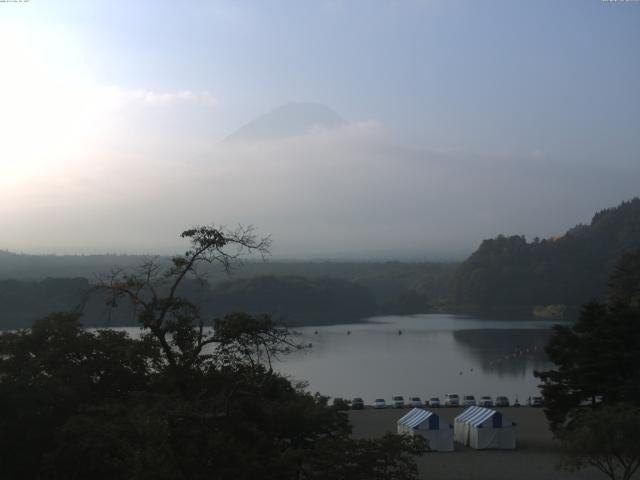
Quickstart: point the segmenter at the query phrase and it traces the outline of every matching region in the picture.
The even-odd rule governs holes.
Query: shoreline
[[[498,480],[602,480],[604,477],[602,473],[592,468],[576,472],[568,472],[556,468],[561,459],[560,446],[549,430],[547,421],[541,408],[520,407],[495,408],[517,424],[517,446],[515,450],[475,450],[455,443],[455,452],[431,452],[417,459],[420,479],[459,480],[481,480],[485,479]],[[410,409],[388,409],[381,410],[370,409],[358,410],[350,410],[348,414],[353,430],[352,437],[357,438],[375,438],[381,436],[387,432],[396,433],[396,421]],[[465,409],[457,406],[456,408],[435,408],[431,410],[436,413],[444,420],[452,424],[454,418]],[[640,478],[638,473],[633,478]]]

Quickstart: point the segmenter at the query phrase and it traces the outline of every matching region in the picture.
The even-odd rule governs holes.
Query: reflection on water
[[[297,352],[285,358],[275,368],[296,380],[308,380],[310,390],[335,397],[362,397],[369,403],[379,396],[390,400],[392,395],[419,396],[423,399],[433,396],[443,397],[445,393],[484,395],[506,395],[513,401],[516,395],[522,401],[538,392],[537,381],[533,376],[534,370],[542,370],[550,367],[543,350],[549,336],[551,326],[558,322],[524,320],[520,321],[491,320],[451,315],[427,315],[375,317],[364,323],[299,328],[299,342],[313,344],[308,352]],[[135,337],[140,335],[140,328],[122,328]]]
[[[550,367],[543,348],[547,341],[553,322],[537,321],[498,321],[440,314],[430,315],[374,317],[367,323],[300,328],[300,341],[314,345],[309,352],[295,354],[285,359],[278,367],[281,372],[300,380],[308,380],[310,391],[318,391],[327,395],[348,397],[363,396],[368,403],[380,395],[388,399],[393,395],[431,397],[450,393],[482,395],[507,395],[513,400],[517,394],[521,401],[530,395],[536,394],[538,381],[533,377],[533,371]]]
[[[529,329],[525,330],[497,329],[484,330],[476,329],[474,330],[458,330],[453,332],[454,339],[460,344],[467,348],[469,353],[475,357],[484,373],[497,375],[501,377],[510,377],[525,376],[532,370],[546,369],[549,365],[544,349],[551,332],[547,329]]]

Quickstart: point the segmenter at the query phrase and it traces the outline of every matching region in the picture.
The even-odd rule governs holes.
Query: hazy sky
[[[371,1],[73,1],[32,1],[25,3],[0,3],[0,248],[26,252],[169,252],[178,246],[177,233],[194,223],[254,224],[260,231],[273,234],[276,257],[444,258],[468,255],[482,239],[499,234],[556,235],[600,210],[640,193],[640,2],[576,1],[474,1],[387,0]],[[316,102],[329,106],[351,123],[340,128],[256,144],[227,145],[219,141],[252,119],[288,101]]]

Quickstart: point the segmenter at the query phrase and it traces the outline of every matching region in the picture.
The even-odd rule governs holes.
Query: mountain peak
[[[278,107],[273,110],[258,117],[237,130],[225,139],[226,142],[245,142],[280,139],[304,134],[315,128],[329,129],[338,127],[347,123],[341,116],[328,106],[316,103],[296,102],[289,102]]]

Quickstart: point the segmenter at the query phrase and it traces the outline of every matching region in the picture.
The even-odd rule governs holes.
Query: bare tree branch
[[[234,230],[212,226],[196,226],[181,233],[180,237],[189,241],[189,246],[183,255],[175,255],[167,266],[163,265],[157,257],[146,257],[134,270],[115,269],[98,283],[96,289],[107,292],[107,303],[112,308],[116,308],[120,300],[126,300],[133,308],[141,327],[150,331],[158,341],[170,366],[177,368],[190,367],[196,362],[205,347],[215,341],[204,334],[204,324],[196,307],[178,294],[186,278],[192,278],[204,285],[205,276],[199,268],[202,264],[218,264],[227,272],[240,263],[242,257],[256,253],[264,259],[268,255],[271,244],[271,237],[258,237],[252,226],[247,227],[239,226]]]

